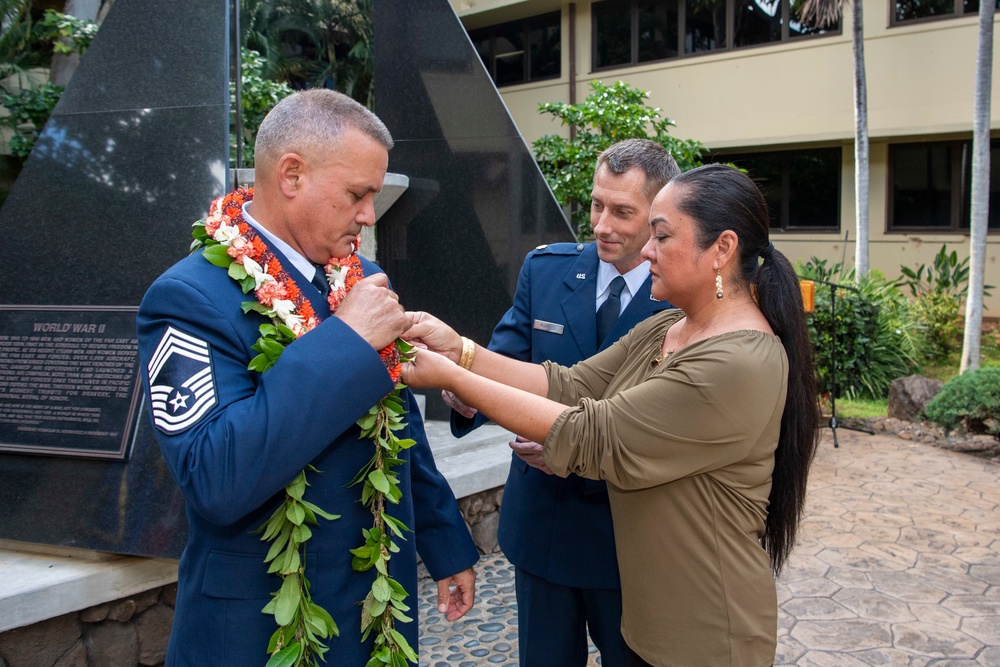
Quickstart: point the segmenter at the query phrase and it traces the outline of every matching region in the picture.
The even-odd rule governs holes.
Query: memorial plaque
[[[0,451],[127,460],[134,436],[140,393],[135,317],[136,308],[124,307],[39,306],[35,307],[0,305]]]

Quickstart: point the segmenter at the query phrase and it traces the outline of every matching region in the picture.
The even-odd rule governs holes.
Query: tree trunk
[[[852,4],[852,34],[855,75],[854,99],[855,103],[855,194],[856,228],[855,281],[860,280],[869,270],[868,214],[869,206],[869,143],[867,109],[867,93],[865,69],[862,0],[855,0]]]
[[[115,0],[103,0],[103,2],[97,17],[96,22],[100,25],[111,9],[113,5]]]
[[[979,26],[975,89],[970,236],[970,263],[969,286],[966,303],[965,325],[960,371],[974,370],[980,367],[980,355],[987,232],[989,213],[991,81],[992,77],[994,3],[980,0]]]

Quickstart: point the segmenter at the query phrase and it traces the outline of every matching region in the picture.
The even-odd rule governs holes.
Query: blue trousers
[[[620,631],[622,610],[620,589],[589,589],[564,586],[555,584],[515,567],[515,583],[518,611],[519,667],[584,667],[587,663],[588,634],[600,652],[602,667],[624,667],[627,648]]]

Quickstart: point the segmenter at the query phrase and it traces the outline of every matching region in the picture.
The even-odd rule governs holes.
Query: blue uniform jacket
[[[604,481],[585,480],[574,475],[564,478],[545,474],[514,456],[504,492],[498,536],[502,550],[511,562],[528,572],[553,583],[582,588],[620,588],[609,501]],[[598,347],[596,339],[596,285],[599,261],[595,244],[559,243],[541,247],[529,253],[520,271],[513,304],[495,328],[488,348],[516,359],[539,363],[547,359],[568,367],[604,349],[649,315],[672,306],[651,298],[649,277],[622,313],[603,346]],[[481,414],[471,421],[452,412],[452,431],[458,438],[484,422]]]
[[[176,609],[166,664],[170,666],[236,666],[265,664],[268,638],[276,627],[273,617],[260,612],[280,583],[263,562],[268,547],[254,531],[274,512],[284,487],[309,463],[321,472],[309,472],[306,499],[341,518],[331,521],[321,519],[306,547],[306,569],[314,600],[328,610],[339,625],[340,637],[331,639],[328,664],[364,665],[372,646],[360,644],[360,605],[375,574],[352,572],[349,550],[363,544],[362,529],[372,526],[372,515],[359,503],[360,487],[346,485],[374,453],[371,441],[361,441],[355,421],[394,387],[377,351],[337,318],[328,316],[319,326],[287,347],[275,365],[264,374],[247,370],[263,316],[241,312],[240,304],[249,299],[224,270],[210,264],[199,252],[179,262],[156,280],[143,299],[137,318],[139,345],[146,391],[162,453],[185,498],[190,537],[180,559]],[[408,415],[408,434],[419,443],[402,453],[407,462],[398,469],[404,498],[388,512],[413,529],[390,562],[390,572],[410,594],[411,616],[417,616],[416,550],[436,580],[471,567],[479,557],[447,482],[436,469],[417,409]],[[279,259],[321,316],[329,314],[322,295],[279,254]],[[417,650],[417,621],[396,625]],[[372,263],[363,262],[366,275],[380,270]],[[409,390],[405,398],[416,407]]]

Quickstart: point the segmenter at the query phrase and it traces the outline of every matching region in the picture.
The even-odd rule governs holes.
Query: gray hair
[[[390,151],[394,143],[390,133],[383,123],[373,112],[346,95],[329,89],[310,89],[295,93],[279,101],[264,118],[256,135],[255,160],[258,166],[269,166],[282,155],[290,152],[305,153],[317,148],[325,150],[336,141],[346,128],[353,128],[374,139]]]
[[[647,139],[633,138],[620,141],[605,149],[598,157],[595,173],[605,166],[614,174],[621,175],[633,168],[639,168],[645,175],[644,191],[650,201],[673,178],[679,175],[681,171],[672,155],[662,145]]]

